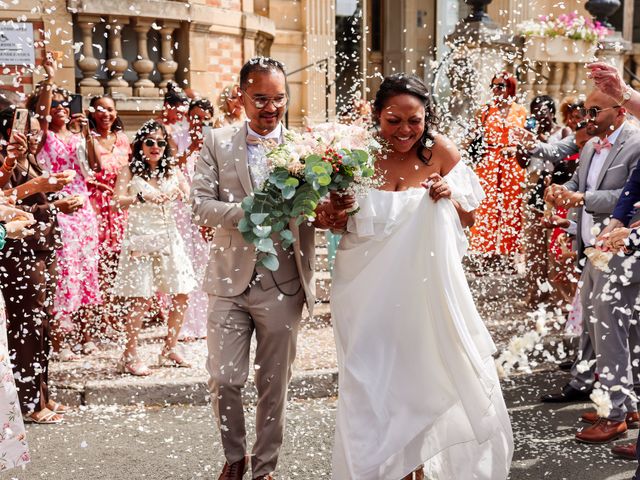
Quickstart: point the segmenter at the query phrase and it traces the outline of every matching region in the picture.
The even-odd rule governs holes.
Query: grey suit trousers
[[[638,410],[636,403],[617,386],[630,391],[638,380],[632,371],[638,369],[638,352],[634,352],[634,347],[640,345],[640,328],[634,307],[640,292],[640,284],[636,283],[624,286],[610,281],[610,275],[600,272],[587,261],[581,277],[581,298],[584,328],[580,343],[580,351],[578,359],[571,369],[573,377],[570,384],[574,388],[581,389],[594,383],[596,370],[600,383],[609,391],[612,403],[609,419],[616,421],[623,421],[627,412]],[[578,365],[581,360],[592,360],[595,357],[596,363],[588,370],[578,373]]]
[[[296,344],[305,294],[301,287],[295,295],[282,295],[276,287],[264,290],[260,283],[252,283],[242,294],[234,297],[209,296],[208,330],[207,334],[208,352],[207,369],[210,376],[209,387],[213,409],[220,428],[224,452],[227,462],[232,463],[242,459],[247,451],[245,420],[241,393],[249,374],[251,336],[256,332],[257,344],[254,366],[254,375],[258,396],[256,415],[256,441],[253,448],[251,461],[253,478],[274,472],[283,439],[288,382],[291,376],[291,367],[296,355]],[[284,292],[295,292],[300,280],[296,279],[281,286]]]

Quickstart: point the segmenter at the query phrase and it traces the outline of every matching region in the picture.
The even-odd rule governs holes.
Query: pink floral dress
[[[57,217],[61,233],[62,247],[57,253],[57,286],[54,303],[54,311],[58,325],[62,329],[69,332],[73,327],[71,316],[82,307],[101,304],[102,300],[98,280],[99,259],[98,254],[98,222],[96,214],[89,200],[89,191],[78,160],[78,147],[84,140],[81,135],[71,135],[67,142],[51,131],[48,131],[44,146],[38,158],[45,169],[55,173],[73,169],[76,173],[74,180],[61,191],[61,195],[82,195],[85,199],[85,205],[70,216],[59,212]]]
[[[0,294],[0,423],[1,427],[0,434],[0,471],[11,469],[29,462],[30,458],[21,411],[8,351],[5,304]]]
[[[112,286],[116,269],[126,222],[126,212],[116,207],[114,202],[112,193],[99,188],[94,185],[89,185],[91,196],[91,201],[98,217],[99,227],[100,275],[102,292],[108,292]],[[118,174],[122,167],[128,164],[131,150],[129,139],[123,132],[119,131],[116,135],[116,140],[112,150],[108,151],[96,143],[102,167],[100,172],[95,173],[95,181],[114,189]]]

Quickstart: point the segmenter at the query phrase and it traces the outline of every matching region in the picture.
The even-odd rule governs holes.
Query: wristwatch
[[[618,104],[621,106],[623,105],[631,99],[632,94],[633,90],[631,87],[627,86],[622,96],[622,101]]]

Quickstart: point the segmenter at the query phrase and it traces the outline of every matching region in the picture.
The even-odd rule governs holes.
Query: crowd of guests
[[[137,354],[138,335],[144,318],[167,322],[167,335],[158,356],[159,367],[190,367],[176,347],[178,342],[206,337],[207,295],[199,289],[207,262],[209,232],[192,225],[188,196],[198,153],[207,129],[243,121],[243,112],[236,88],[230,86],[222,92],[217,110],[210,101],[169,83],[160,116],[143,124],[130,142],[112,96],[106,95],[91,97],[87,112],[72,112],[73,95],[56,85],[56,62],[49,56],[43,65],[47,76],[26,99],[9,90],[0,91],[0,185],[3,191],[0,200],[2,245],[0,290],[5,304],[1,309],[2,321],[6,312],[8,357],[0,354],[2,361],[11,358],[20,407],[25,421],[40,423],[60,423],[68,409],[48,396],[48,364],[52,357],[65,362],[96,351],[100,342],[112,342],[124,345],[118,371],[134,375],[147,375],[151,372]]]
[[[46,78],[26,101],[5,90],[0,98],[0,185],[4,191],[0,199],[0,290],[5,304],[8,352],[24,420],[40,423],[60,423],[68,409],[49,396],[47,375],[49,359],[72,360],[96,351],[99,342],[123,340],[123,353],[117,367],[120,372],[143,377],[151,372],[138,353],[138,336],[145,318],[167,322],[167,334],[158,353],[158,366],[190,367],[176,346],[179,339],[205,338],[208,297],[200,288],[207,266],[211,229],[194,226],[188,199],[196,164],[208,129],[244,122],[243,104],[238,86],[225,87],[216,106],[208,100],[169,83],[160,117],[146,122],[130,141],[113,99],[107,95],[92,97],[86,113],[71,112],[72,95],[55,85],[56,63],[49,59],[45,63]],[[599,86],[585,98],[565,98],[559,104],[547,95],[536,96],[527,107],[519,103],[517,79],[506,71],[496,74],[490,83],[491,100],[476,114],[478,133],[466,150],[487,197],[475,212],[475,222],[469,233],[473,272],[479,275],[497,271],[512,273],[521,267],[526,280],[528,307],[544,304],[561,310],[567,318],[567,332],[581,339],[577,358],[568,363],[573,378],[561,393],[543,396],[545,403],[587,399],[596,383],[610,395],[612,406],[608,418],[587,411],[582,420],[593,425],[576,433],[577,440],[605,444],[640,422],[633,387],[640,382],[640,366],[638,321],[639,265],[625,261],[624,255],[608,255],[609,266],[599,267],[596,256],[635,249],[639,176],[640,134],[634,115],[640,114],[623,82],[603,66],[592,69]],[[359,99],[345,121],[355,121],[369,114],[369,103]],[[27,122],[14,128],[24,111]]]
[[[598,410],[583,413],[581,420],[586,425],[574,435],[579,442],[603,444],[615,440],[630,428],[638,428],[639,422],[635,389],[640,383],[640,331],[640,264],[637,260],[640,198],[640,139],[638,94],[625,84],[613,66],[594,64],[589,67],[596,86],[584,99],[568,98],[561,102],[559,110],[562,124],[558,124],[556,102],[547,95],[536,96],[527,108],[518,103],[517,80],[507,72],[498,73],[491,81],[492,100],[476,114],[479,131],[468,150],[487,197],[476,213],[476,222],[469,235],[475,273],[483,276],[488,270],[510,271],[521,265],[526,280],[527,294],[525,300],[529,307],[548,306],[564,313],[566,334],[579,338],[577,357],[560,365],[571,372],[571,379],[559,393],[549,393],[540,398],[545,403],[560,403],[595,399]],[[636,446],[632,444],[613,447],[613,454],[636,460]]]

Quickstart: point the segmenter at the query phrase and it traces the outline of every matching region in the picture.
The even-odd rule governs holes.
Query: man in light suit
[[[296,351],[296,341],[304,302],[311,313],[315,300],[314,265],[315,258],[314,227],[306,222],[298,227],[292,221],[290,227],[296,240],[291,248],[285,250],[276,244],[279,267],[274,273],[256,265],[256,250],[243,239],[237,227],[244,214],[239,203],[265,180],[268,168],[265,156],[270,144],[282,143],[285,131],[281,123],[288,101],[288,92],[284,67],[280,62],[265,58],[255,58],[246,63],[240,72],[240,91],[248,121],[239,128],[233,126],[214,130],[205,138],[192,185],[193,220],[199,225],[215,229],[204,286],[209,295],[208,340],[208,358],[207,365],[212,404],[220,429],[226,462],[218,480],[241,480],[251,462],[253,479],[268,480],[275,469],[283,437],[287,388]],[[241,391],[248,377],[250,343],[254,329],[257,337],[254,378],[258,394],[256,417],[256,439],[249,462]]]
[[[552,204],[569,208],[579,208],[577,244],[579,257],[585,262],[581,277],[581,301],[583,309],[584,328],[580,343],[580,354],[572,369],[572,379],[563,389],[561,393],[542,396],[542,402],[562,402],[587,399],[594,383],[594,368],[583,369],[580,361],[595,358],[600,383],[607,388],[620,385],[629,390],[633,389],[629,352],[630,316],[611,305],[609,275],[600,271],[584,258],[584,248],[596,245],[596,234],[598,229],[602,229],[613,211],[627,181],[640,156],[640,133],[626,122],[625,109],[609,96],[596,89],[586,100],[585,105],[588,120],[587,133],[598,137],[586,144],[581,153],[578,168],[572,179],[564,185],[553,185],[548,188],[545,197]],[[599,418],[593,413],[583,414],[583,421],[594,424],[576,434],[576,440],[591,443],[603,443],[615,439],[627,430],[627,423],[638,423],[637,405],[623,390],[611,391],[613,407],[608,418]]]

